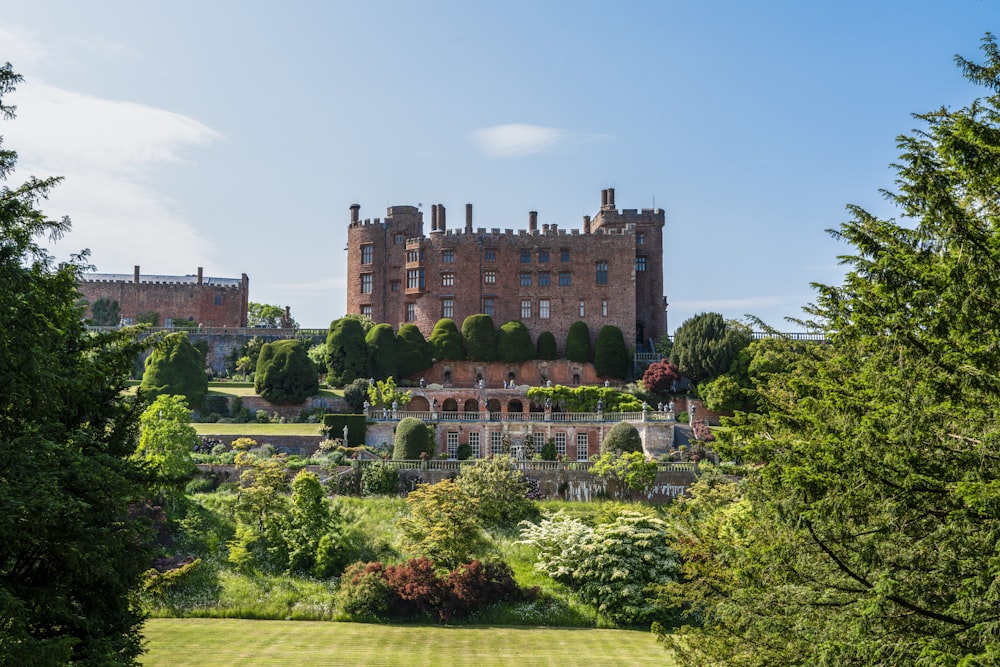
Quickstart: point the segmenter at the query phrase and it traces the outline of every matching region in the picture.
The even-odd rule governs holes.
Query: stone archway
[[[422,396],[414,396],[406,407],[406,410],[411,411],[430,411],[430,405],[426,397]]]
[[[523,403],[517,399],[513,399],[508,402],[507,407],[507,413],[513,413],[520,414],[524,412]]]
[[[480,411],[479,407],[479,403],[477,399],[473,398],[469,398],[464,402],[463,412],[468,413],[477,413]]]
[[[445,399],[442,405],[442,412],[458,412],[458,407],[456,399],[451,398],[447,398],[449,399]]]

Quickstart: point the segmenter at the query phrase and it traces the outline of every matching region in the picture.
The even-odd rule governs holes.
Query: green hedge
[[[330,438],[334,439],[343,437],[343,429],[345,425],[348,427],[348,441],[344,446],[364,445],[367,422],[365,415],[353,414],[327,414],[323,416],[323,423],[324,427],[328,432]]]

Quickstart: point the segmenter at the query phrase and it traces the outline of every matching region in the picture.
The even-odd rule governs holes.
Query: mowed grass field
[[[206,436],[222,435],[245,436],[249,437],[262,436],[320,436],[320,424],[313,423],[262,424],[250,422],[252,423],[192,423],[191,425],[199,435]]]
[[[676,667],[675,663],[649,632],[599,629],[530,628],[474,626],[447,627],[432,625],[384,625],[329,622],[267,621],[228,619],[149,619],[145,625],[148,653],[142,657],[143,667],[242,667],[250,664],[256,667],[359,667],[363,666],[394,667],[564,667],[569,664],[595,666]]]

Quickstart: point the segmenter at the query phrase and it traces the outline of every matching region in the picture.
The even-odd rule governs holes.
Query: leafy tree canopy
[[[298,324],[290,316],[286,318],[286,313],[285,309],[277,305],[248,302],[247,326],[252,327],[283,328],[297,328]]]
[[[196,431],[191,425],[191,412],[183,396],[163,394],[158,396],[141,415],[139,444],[133,456],[151,471],[161,492],[171,500],[183,495],[184,486],[190,479],[195,469],[192,453],[200,441]]]
[[[644,386],[647,391],[659,394],[664,394],[670,392],[673,388],[675,384],[680,378],[680,373],[677,367],[666,359],[661,359],[660,361],[650,364],[644,372],[642,380]]]
[[[185,332],[170,333],[160,340],[145,361],[145,368],[140,388],[150,399],[164,394],[179,395],[186,399],[190,408],[199,409],[202,405],[208,390],[208,381],[201,353],[192,345]]]
[[[707,379],[717,377],[727,372],[741,350],[750,343],[749,328],[737,322],[724,320],[719,313],[703,313],[694,316],[682,324],[675,334],[671,356],[671,362],[679,368],[681,373],[695,384]]]

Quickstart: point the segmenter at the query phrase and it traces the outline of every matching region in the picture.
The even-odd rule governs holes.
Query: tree
[[[440,564],[450,568],[470,561],[486,544],[477,516],[477,501],[469,496],[450,478],[432,485],[421,484],[407,496],[408,513],[399,523],[404,537],[405,549],[411,553],[429,558]]]
[[[491,459],[480,459],[471,465],[463,466],[456,480],[457,485],[471,498],[477,501],[477,514],[482,524],[488,527],[513,527],[520,521],[534,516],[536,512],[534,504],[527,497],[528,483],[521,471],[509,456],[498,456]]]
[[[630,356],[621,329],[615,326],[608,325],[601,328],[595,343],[594,360],[595,372],[600,376],[608,376],[618,378],[624,378],[628,375],[630,367]]]
[[[600,446],[600,450],[602,454],[609,452],[620,454],[626,452],[643,452],[643,446],[640,434],[634,425],[627,422],[619,422],[612,427],[605,436]]]
[[[429,368],[433,365],[431,347],[424,338],[420,330],[416,325],[410,323],[401,325],[396,336],[396,354],[397,372],[400,377],[409,377]]]
[[[540,360],[553,360],[557,358],[557,350],[555,336],[550,331],[545,331],[540,333],[536,342],[536,358]]]
[[[365,341],[369,356],[368,366],[371,377],[381,379],[396,375],[397,367],[396,335],[391,325],[383,323],[375,326],[366,334]]]
[[[739,352],[750,343],[749,331],[747,327],[736,322],[725,321],[719,313],[701,313],[684,322],[675,334],[671,358],[671,362],[679,368],[682,374],[696,384],[706,379],[713,378],[726,373]]]
[[[534,347],[527,327],[521,321],[510,321],[502,325],[498,333],[497,344],[499,360],[509,363],[519,363],[531,360],[534,356]]]
[[[235,460],[237,465],[244,468],[241,474],[241,486],[233,507],[237,523],[235,536],[228,544],[228,560],[238,569],[248,571],[258,569],[268,572],[280,572],[286,569],[289,559],[284,533],[288,501],[287,497],[288,483],[284,462],[276,458],[261,460],[249,452],[238,452]]]
[[[442,318],[436,323],[429,340],[432,350],[433,357],[438,360],[465,360],[466,354],[463,339],[454,321],[448,318]]]
[[[617,484],[617,493],[620,498],[626,499],[634,492],[646,492],[654,486],[657,469],[657,465],[655,461],[647,459],[642,451],[629,451],[622,453],[612,450],[604,451],[591,468],[591,472],[607,481],[612,480]]]
[[[374,385],[368,386],[368,399],[373,407],[382,407],[395,409],[404,408],[410,401],[412,397],[412,392],[399,390],[392,375],[384,380],[377,380]]]
[[[208,390],[208,381],[202,356],[190,342],[185,333],[178,332],[166,335],[157,343],[152,352],[146,359],[140,389],[151,399],[163,394],[180,395],[186,399],[191,409],[200,409]]]
[[[255,378],[255,391],[269,402],[277,404],[298,404],[319,392],[318,379],[314,364],[309,358],[306,347],[300,340],[282,340],[264,344],[259,356]]]
[[[916,116],[922,126],[915,135],[898,138],[897,191],[886,194],[903,219],[882,219],[856,206],[833,236],[851,245],[844,282],[837,286],[817,285],[818,297],[806,312],[826,332],[827,344],[804,346],[792,363],[759,385],[761,414],[737,414],[721,446],[724,454],[763,464],[747,481],[739,511],[730,519],[732,526],[701,551],[713,579],[711,596],[704,595],[707,573],[690,580],[691,600],[701,608],[702,628],[679,632],[670,643],[684,649],[684,664],[995,664],[998,658],[995,570],[1000,512],[996,503],[1000,466],[997,412],[1000,389],[1000,335],[993,306],[999,298],[1000,233],[996,224],[996,193],[1000,184],[1000,51],[992,34],[983,39],[984,64],[956,58],[967,79],[990,90],[990,96],[955,111],[946,107]]]
[[[280,306],[253,302],[248,302],[247,326],[252,327],[281,328],[297,328],[298,324],[290,316],[286,316],[286,310]]]
[[[132,456],[149,470],[161,495],[172,503],[183,496],[185,485],[191,478],[196,468],[192,458],[192,453],[200,442],[196,431],[190,424],[191,413],[183,396],[163,394],[157,397],[154,401],[141,415],[139,445]]]
[[[344,386],[358,378],[369,377],[368,361],[369,361],[367,346],[365,342],[365,331],[361,322],[356,318],[346,316],[331,323],[327,339],[327,351],[328,383]]]
[[[135,447],[142,404],[125,390],[134,359],[144,348],[133,328],[91,334],[85,331],[76,288],[87,257],[86,251],[58,265],[37,239],[57,240],[71,229],[68,217],[53,221],[35,206],[58,184],[59,178],[30,178],[21,185],[5,185],[16,164],[16,152],[0,147],[0,308],[0,580],[0,662],[9,665],[135,665],[142,650],[141,629],[143,614],[135,602],[143,574],[153,560],[149,526],[139,510],[149,495],[138,463],[129,457]],[[8,97],[21,80],[9,64],[0,66],[0,119],[11,120],[15,114]]]
[[[345,401],[353,413],[362,413],[365,403],[368,399],[369,384],[367,379],[359,378],[348,385],[344,388],[343,395]]]
[[[698,387],[698,393],[706,408],[714,412],[727,412],[739,409],[745,405],[747,397],[745,391],[731,375],[727,374],[704,382]]]
[[[567,334],[565,352],[565,358],[568,360],[581,363],[586,363],[591,361],[591,353],[589,329],[586,323],[582,321],[577,321],[570,325]]]
[[[327,572],[317,572],[317,566],[320,561],[320,550],[325,538],[334,534],[334,516],[326,502],[323,488],[317,475],[309,471],[300,471],[293,480],[291,486],[292,494],[288,520],[284,532],[288,555],[288,571],[295,573],[303,573],[323,575]],[[324,544],[332,546],[331,540],[327,539]]]
[[[484,314],[476,314],[468,317],[463,321],[462,334],[467,359],[475,361],[491,361],[497,359],[497,334],[495,326],[491,317]]]
[[[121,319],[120,307],[118,301],[105,298],[98,298],[92,305],[91,309],[93,322],[97,326],[116,326],[120,323]]]
[[[428,458],[432,457],[434,452],[434,443],[427,425],[415,417],[406,417],[400,421],[396,428],[394,441],[393,458],[399,460],[414,460],[419,459],[422,453],[426,453]]]
[[[658,394],[664,394],[670,392],[673,388],[675,384],[680,378],[679,368],[664,358],[659,361],[651,364],[646,368],[642,380],[646,391]]]

